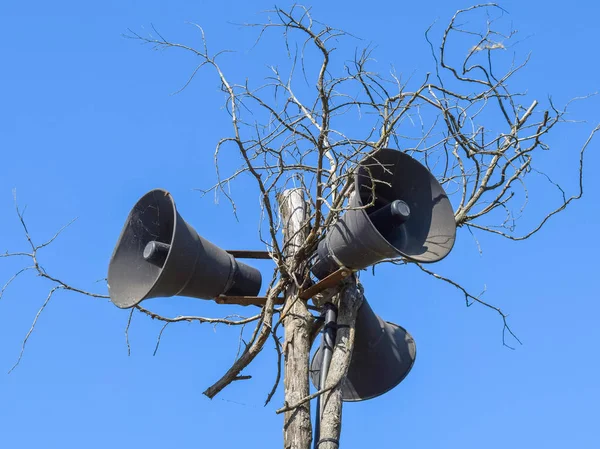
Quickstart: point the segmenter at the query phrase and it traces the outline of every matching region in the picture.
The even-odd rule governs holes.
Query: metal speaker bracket
[[[345,267],[341,267],[317,283],[306,289],[301,292],[299,296],[302,299],[307,300],[313,297],[326,289],[334,287],[352,274],[352,270]]]
[[[272,258],[270,253],[266,251],[252,250],[226,250],[226,252],[230,254],[234,257],[237,258],[260,259],[270,259]]]

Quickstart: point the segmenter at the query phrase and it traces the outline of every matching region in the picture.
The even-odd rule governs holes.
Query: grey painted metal
[[[170,250],[170,245],[165,243],[154,241],[150,241],[145,247],[142,254],[143,258],[147,261],[159,267],[163,266]]]
[[[367,301],[363,298],[363,303],[359,309],[356,322],[355,343],[347,376],[342,386],[342,397],[344,401],[362,401],[382,395],[397,386],[409,373],[414,363],[416,356],[416,346],[413,338],[404,328],[392,323],[385,322],[374,313]],[[311,363],[311,380],[315,386],[319,386],[320,376],[320,368],[324,352],[320,347],[315,354]]]
[[[439,261],[447,255],[454,245],[456,230],[453,209],[444,190],[432,174],[420,163],[405,153],[391,149],[383,149],[363,160],[358,166],[354,182],[354,191],[349,202],[350,207],[337,222],[326,232],[326,236],[318,245],[312,271],[320,280],[343,265],[353,270],[359,270],[385,259],[403,257],[419,262],[427,263]],[[379,216],[397,200],[402,200],[394,206],[393,214],[387,214],[395,224],[391,226]],[[394,219],[392,215],[405,217],[405,221]],[[396,211],[396,205],[402,207]]]
[[[156,189],[145,194],[135,205],[129,215],[120,235],[109,264],[108,276],[109,292],[112,302],[120,308],[129,308],[148,298],[179,295],[205,299],[212,299],[224,294],[236,296],[255,296],[259,293],[262,281],[260,272],[256,269],[237,261],[233,256],[197,234],[195,230],[179,215],[172,197],[167,191]]]

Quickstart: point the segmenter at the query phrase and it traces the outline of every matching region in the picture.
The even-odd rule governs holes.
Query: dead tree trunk
[[[363,299],[362,289],[357,283],[353,275],[346,283],[337,297],[338,301],[338,314],[337,323],[338,327],[334,349],[328,374],[324,387],[324,392],[322,396],[322,416],[318,449],[338,449],[341,430],[342,406],[342,390],[341,386],[345,378],[350,364],[354,343],[356,315]]]
[[[303,278],[302,272],[305,268],[305,263],[298,264],[294,262],[295,254],[306,238],[308,231],[306,224],[306,204],[302,189],[291,189],[283,192],[278,198],[284,225],[284,233],[286,265],[295,271],[287,273],[293,281],[286,291],[286,299],[282,316],[285,329],[284,354],[284,399],[286,404],[296,404],[309,395],[309,373],[310,337],[313,318],[308,310],[306,302],[298,297],[298,285]],[[312,431],[309,401],[284,414],[284,449],[310,449],[312,437]]]

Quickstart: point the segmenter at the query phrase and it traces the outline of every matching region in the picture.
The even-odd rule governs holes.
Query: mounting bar
[[[226,250],[226,252],[237,258],[261,259],[270,259],[272,258],[270,253],[266,251],[250,250]]]
[[[317,283],[299,293],[301,294],[298,296],[302,299],[307,300],[326,289],[334,287],[340,283],[343,280],[352,274],[352,270],[345,267],[341,267],[336,271],[332,273]]]
[[[213,299],[219,304],[233,304],[245,306],[252,305],[262,306],[266,304],[267,297],[261,296],[227,296],[223,295]],[[284,303],[284,297],[279,297],[281,298],[276,298],[275,303],[276,304],[280,305]]]
[[[343,280],[352,274],[352,270],[342,267],[336,271],[310,287],[300,292],[299,297],[304,300],[307,300],[326,289],[334,287],[340,283]],[[219,304],[234,304],[246,306],[251,305],[261,306],[266,304],[267,297],[263,296],[233,296],[222,295],[213,299]],[[284,303],[285,298],[281,297],[276,298],[275,304],[280,305]],[[239,257],[232,251],[226,251],[235,257]],[[252,250],[248,252],[254,253]],[[245,253],[245,251],[241,251],[240,252]]]

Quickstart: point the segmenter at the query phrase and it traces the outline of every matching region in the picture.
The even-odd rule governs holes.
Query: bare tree
[[[594,128],[579,149],[578,190],[570,195],[548,175],[536,169],[537,154],[552,150],[545,142],[546,134],[567,121],[568,104],[560,108],[547,99],[546,104],[510,89],[510,81],[527,66],[528,58],[521,62],[496,57],[499,52],[509,49],[516,32],[503,28],[504,10],[492,2],[457,11],[441,34],[441,42],[434,44],[427,29],[426,37],[431,49],[434,71],[418,80],[404,78],[393,70],[388,73],[377,71],[371,47],[355,50],[353,59],[336,58],[342,44],[353,49],[357,38],[313,19],[310,9],[299,5],[270,11],[267,23],[244,24],[256,30],[257,44],[276,33],[287,50],[286,70],[273,64],[270,75],[257,85],[248,79],[238,83],[220,67],[225,52],[211,51],[201,26],[196,25],[202,40],[199,48],[168,40],[155,30],[149,36],[130,31],[126,36],[160,50],[179,50],[194,55],[198,63],[182,90],[190,84],[199,70],[211,70],[221,85],[232,133],[217,142],[214,155],[218,182],[202,192],[225,195],[236,213],[235,199],[227,187],[243,174],[251,174],[260,192],[263,219],[259,235],[276,265],[260,314],[245,318],[163,317],[139,305],[130,310],[130,316],[137,311],[165,323],[157,339],[157,348],[163,331],[170,323],[196,321],[244,326],[254,322],[254,330],[233,365],[203,393],[211,399],[232,382],[246,378],[241,373],[271,339],[279,355],[276,382],[265,403],[269,403],[285,370],[285,403],[276,413],[284,413],[284,447],[309,448],[311,441],[310,403],[321,394],[330,397],[324,416],[321,447],[336,447],[341,427],[341,387],[350,359],[356,313],[362,299],[362,288],[356,276],[314,298],[312,306],[300,295],[312,282],[308,261],[325,232],[347,209],[356,163],[384,147],[396,147],[421,161],[437,178],[454,202],[456,225],[475,235],[482,231],[515,241],[531,238],[553,217],[583,195],[584,154],[599,127]],[[340,319],[348,325],[338,335],[331,372],[322,391],[309,395],[308,371],[309,351],[320,326],[313,311],[318,312],[324,296],[340,305]],[[3,285],[0,296],[15,278],[30,271],[54,283],[23,342],[23,350],[41,312],[57,290],[64,289],[94,297],[108,297],[79,289],[49,274],[39,263],[38,252],[57,238],[41,244],[34,243],[20,210],[16,209],[30,247],[25,251],[7,252],[0,257],[22,257],[30,262]],[[548,194],[555,193],[558,201],[528,232],[515,233],[515,223],[525,214],[528,198],[527,181],[537,174],[547,182]],[[496,312],[502,321],[502,343],[509,347],[520,342],[509,326],[505,312],[455,281],[417,263],[418,269],[457,288],[468,306],[478,304]],[[225,174],[218,165],[222,156],[241,158],[238,169]],[[414,263],[407,259],[386,261],[400,265]],[[450,48],[458,42],[467,46],[458,52]],[[469,15],[480,20],[464,26]],[[284,294],[286,302],[278,308],[278,299]],[[465,54],[461,60],[452,60],[451,55]],[[282,324],[285,329],[283,343],[280,334]]]

